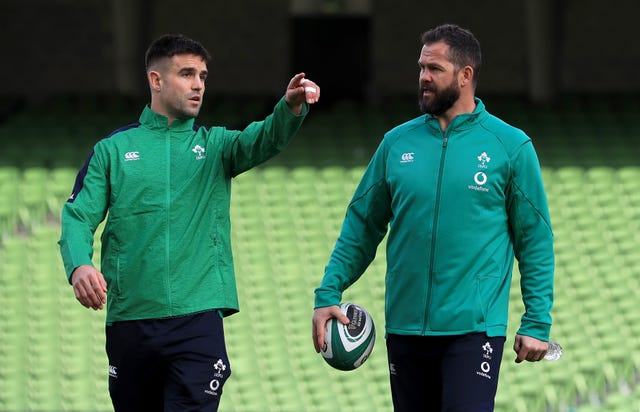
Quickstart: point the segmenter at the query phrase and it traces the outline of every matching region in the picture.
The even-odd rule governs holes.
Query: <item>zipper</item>
[[[170,128],[167,128],[165,139],[166,172],[165,212],[166,214],[165,256],[165,283],[168,306],[172,313],[172,298],[170,280],[170,226],[170,221],[171,189],[171,143],[170,134],[171,136]]]
[[[428,276],[427,297],[424,312],[425,316],[424,317],[422,331],[424,335],[426,332],[427,324],[429,324],[430,311],[429,311],[431,299],[433,278],[433,274],[435,263],[436,241],[438,226],[441,190],[444,165],[448,141],[448,137],[445,130],[443,138],[441,156],[438,175],[434,211],[433,225],[432,229],[430,258]]]

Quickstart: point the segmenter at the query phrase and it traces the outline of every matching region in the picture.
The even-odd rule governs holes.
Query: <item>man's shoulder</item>
[[[510,146],[518,146],[531,140],[525,131],[513,125],[490,113],[486,112],[486,115],[482,119],[480,123],[485,130],[493,135],[505,145]]]
[[[140,122],[135,122],[119,127],[115,129],[110,132],[99,141],[99,143],[106,144],[110,142],[116,142],[120,139],[125,138],[132,133],[140,130]]]
[[[386,138],[396,138],[406,133],[410,133],[418,128],[425,123],[425,114],[420,116],[416,117],[398,125],[389,130],[386,134]]]

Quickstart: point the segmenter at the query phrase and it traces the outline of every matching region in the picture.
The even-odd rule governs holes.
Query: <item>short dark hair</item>
[[[211,56],[207,50],[198,42],[183,35],[165,34],[152,42],[145,54],[145,66],[148,71],[151,65],[163,58],[170,58],[176,55],[187,54],[191,54],[199,56],[206,62],[211,61]]]
[[[449,46],[449,58],[456,68],[458,70],[466,66],[472,67],[474,72],[473,81],[476,85],[481,65],[481,51],[480,44],[476,37],[468,30],[453,24],[444,24],[427,31],[422,34],[421,38],[423,45],[429,45],[441,41]]]

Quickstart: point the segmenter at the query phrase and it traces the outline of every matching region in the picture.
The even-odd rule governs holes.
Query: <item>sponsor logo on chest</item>
[[[479,163],[477,165],[476,171],[473,176],[473,180],[474,184],[469,184],[468,189],[481,192],[489,192],[489,188],[485,186],[489,179],[487,173],[491,159],[491,158],[487,153],[483,151],[480,155],[476,156]]]

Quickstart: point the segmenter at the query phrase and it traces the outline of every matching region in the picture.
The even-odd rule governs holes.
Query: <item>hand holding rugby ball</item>
[[[321,353],[325,361],[334,368],[345,371],[356,369],[363,364],[372,352],[375,342],[375,328],[373,320],[369,313],[361,307],[352,303],[345,302],[340,305],[340,311],[349,318],[350,323],[346,325],[339,322],[336,318],[332,318],[327,321],[325,327],[325,344],[321,351]]]

